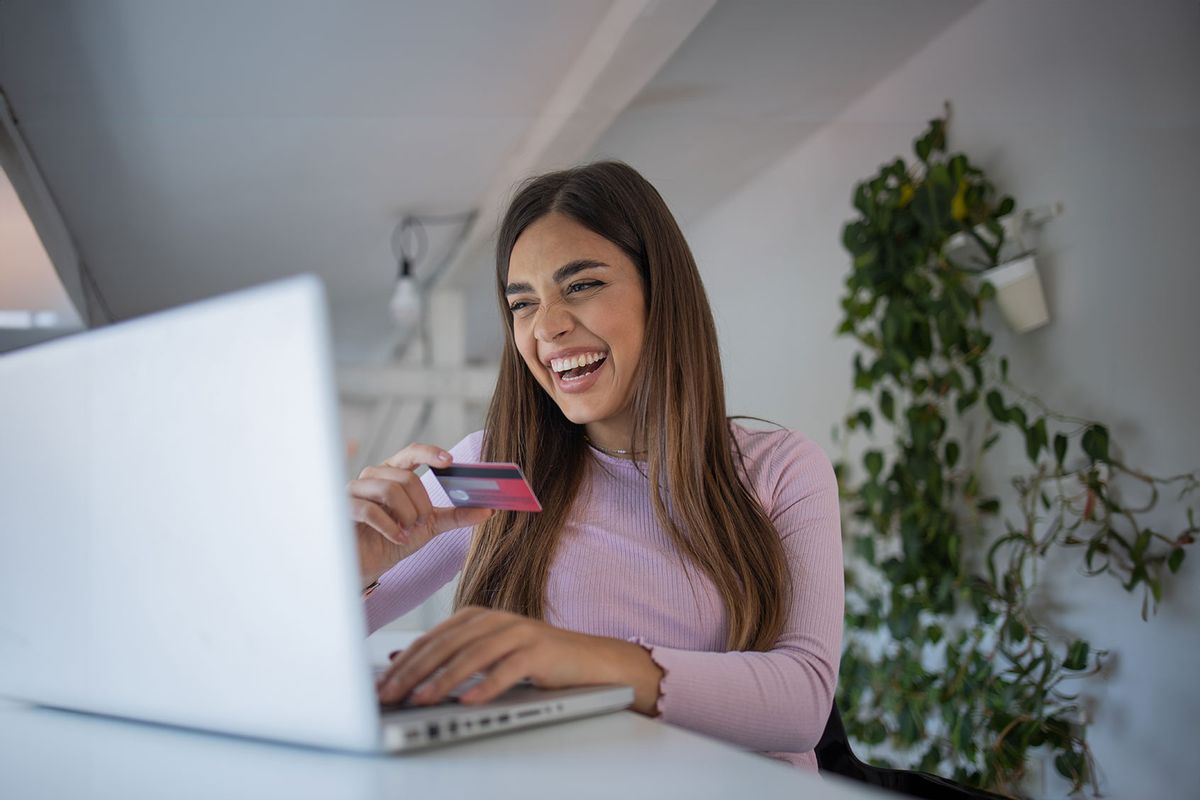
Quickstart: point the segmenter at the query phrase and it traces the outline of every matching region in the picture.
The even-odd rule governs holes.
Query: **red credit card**
[[[444,468],[431,467],[431,471],[448,496],[452,504],[457,507],[486,508],[502,510],[541,512],[542,508],[531,487],[518,466],[513,463],[456,463]]]

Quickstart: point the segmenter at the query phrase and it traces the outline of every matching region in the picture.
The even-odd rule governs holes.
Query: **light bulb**
[[[421,315],[421,300],[415,278],[405,275],[398,279],[395,290],[390,301],[389,308],[394,321],[399,327],[408,327],[417,323]]]

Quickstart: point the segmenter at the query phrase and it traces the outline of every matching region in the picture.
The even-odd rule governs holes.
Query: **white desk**
[[[313,800],[371,800],[402,797],[453,800],[460,798],[616,798],[762,798],[864,800],[894,797],[834,778],[823,778],[631,712],[619,712],[404,755],[372,757],[301,748],[27,706],[0,699],[0,798],[18,800],[109,798],[116,800],[224,800],[228,798]],[[383,630],[367,639],[372,661],[383,664],[389,651],[406,646],[416,634]]]
[[[122,800],[266,798],[372,800],[379,798],[589,798],[724,798],[733,797],[854,800],[891,797],[854,784],[807,774],[782,764],[628,712],[568,722],[401,756],[360,756],[278,745],[0,702],[0,797],[16,800],[103,798]]]

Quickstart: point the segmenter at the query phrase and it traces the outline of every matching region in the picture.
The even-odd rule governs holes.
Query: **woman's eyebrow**
[[[591,259],[577,259],[558,268],[553,275],[554,283],[562,283],[582,271],[592,268],[606,268],[610,265]],[[533,291],[531,284],[524,282],[513,282],[506,285],[505,294],[510,295]]]

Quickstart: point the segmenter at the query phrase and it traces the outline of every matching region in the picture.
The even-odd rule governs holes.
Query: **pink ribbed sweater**
[[[786,630],[769,652],[725,652],[726,614],[710,580],[683,564],[656,519],[648,493],[648,484],[634,463],[594,451],[575,510],[563,532],[547,585],[547,621],[553,625],[590,634],[636,641],[644,646],[664,672],[658,709],[662,720],[815,770],[814,748],[828,719],[837,679],[843,616],[843,574],[837,487],[829,460],[817,445],[794,431],[755,431],[735,425],[734,432],[745,458],[750,483],[782,539],[794,586]],[[462,570],[471,534],[470,528],[445,532],[388,572],[367,602],[368,625],[372,631],[412,609]],[[482,431],[469,435],[451,450],[456,462],[479,461]],[[426,474],[425,485],[434,505],[451,505],[439,486]]]

